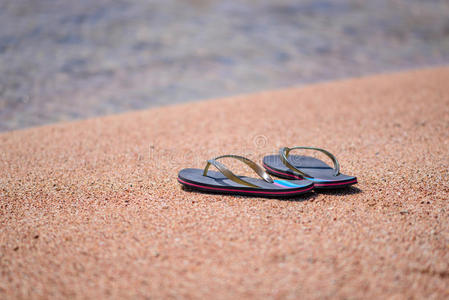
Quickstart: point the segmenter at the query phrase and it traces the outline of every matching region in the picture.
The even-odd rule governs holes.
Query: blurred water
[[[396,70],[445,64],[449,63],[449,1],[387,0],[366,1],[362,0],[339,0],[331,1],[309,0],[295,1],[289,0],[271,1],[267,0],[223,1],[192,0],[188,1],[98,0],[57,1],[53,0],[0,0],[0,130],[8,130],[180,102],[218,97],[345,77]]]

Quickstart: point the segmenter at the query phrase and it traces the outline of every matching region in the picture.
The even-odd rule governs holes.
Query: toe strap
[[[207,163],[204,169],[203,176],[207,176],[207,173],[210,166],[211,165],[215,166],[221,173],[229,179],[237,183],[251,187],[256,188],[261,188],[256,185],[244,180],[237,176],[225,166],[221,163],[216,160],[223,158],[233,158],[243,162],[247,165],[253,170],[265,181],[269,183],[273,183],[274,181],[264,169],[254,162],[245,157],[234,155],[223,155],[207,161]]]
[[[336,176],[340,174],[340,167],[339,163],[337,159],[333,154],[326,150],[319,148],[314,147],[298,146],[299,147],[294,147],[290,148],[286,147],[281,148],[279,152],[281,160],[283,163],[285,165],[290,169],[298,173],[304,177],[310,178],[314,178],[311,176],[304,172],[300,170],[291,164],[288,159],[289,153],[292,150],[300,149],[311,150],[315,150],[321,152],[325,154],[333,161],[334,167],[334,176]]]

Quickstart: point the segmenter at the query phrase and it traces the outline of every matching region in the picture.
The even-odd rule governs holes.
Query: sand
[[[352,298],[428,298],[443,299],[449,297],[449,84],[449,67],[341,81],[154,109],[101,118],[4,133],[0,135],[0,272],[0,298],[179,298]],[[360,181],[357,186],[346,191],[316,193],[290,200],[251,198],[204,194],[183,190],[176,180],[177,172],[184,167],[203,167],[206,159],[222,154],[243,154],[259,162],[265,153],[273,153],[282,146],[315,145],[329,150],[339,157],[343,173],[356,175]],[[228,163],[236,173],[250,173],[239,164]]]

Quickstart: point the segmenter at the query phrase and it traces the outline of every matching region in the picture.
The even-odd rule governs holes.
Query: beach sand
[[[9,132],[0,135],[0,242],[0,298],[156,298],[359,298],[449,298],[449,68],[436,68],[327,83],[202,102],[183,104],[88,120]],[[318,146],[329,150],[339,158],[343,173],[357,176],[360,183],[351,189],[334,192],[315,193],[291,200],[263,199],[204,194],[183,190],[177,180],[177,172],[184,167],[204,168],[205,160],[221,154],[242,154],[259,162],[265,154],[277,152],[279,146]],[[248,172],[240,164],[230,164],[237,173]]]

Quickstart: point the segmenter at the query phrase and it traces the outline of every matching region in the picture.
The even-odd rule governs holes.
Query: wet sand
[[[345,298],[444,299],[449,297],[449,171],[449,67],[328,83],[174,106],[0,134],[0,224],[0,298],[170,298]],[[276,152],[281,145],[314,145],[328,149],[338,156],[344,173],[358,175],[359,184],[349,190],[311,194],[297,199],[283,200],[201,194],[183,190],[176,180],[178,170],[184,167],[204,167],[205,160],[216,155],[229,153],[242,154],[260,162],[264,154]],[[230,164],[237,173],[247,172],[238,164]]]

